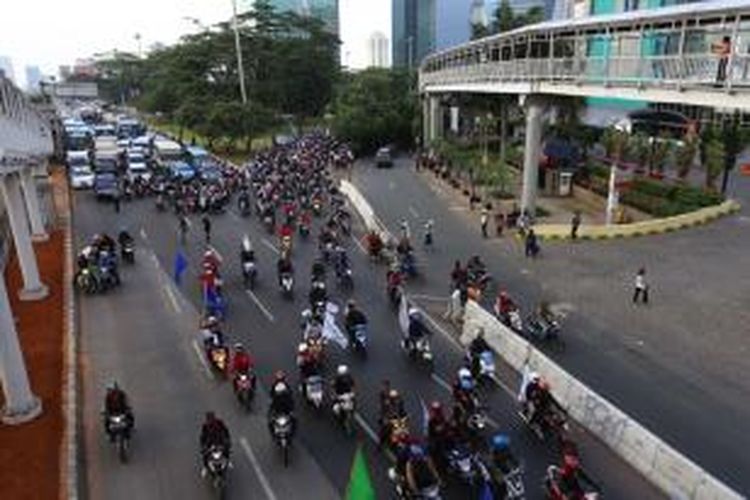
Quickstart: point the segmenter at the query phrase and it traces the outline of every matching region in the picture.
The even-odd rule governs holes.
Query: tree
[[[662,175],[666,163],[673,149],[673,144],[670,138],[666,132],[662,132],[657,139],[656,137],[651,138],[652,144],[651,143],[650,169],[649,173],[656,172]]]
[[[419,115],[415,96],[412,91],[414,74],[405,70],[395,69],[372,68],[349,76],[342,84],[332,107],[334,116],[333,127],[336,134],[350,141],[357,152],[371,152],[385,144],[394,144],[410,149],[414,144],[414,131],[413,124]]]
[[[516,20],[514,12],[509,1],[510,0],[502,0],[498,5],[493,16],[493,20],[491,24],[492,30],[495,33],[501,33],[509,31],[516,27]]]
[[[716,190],[716,181],[720,175],[725,166],[726,156],[726,152],[723,141],[717,135],[713,134],[706,147],[706,156],[704,166],[706,172],[705,183],[707,189]]]
[[[630,136],[628,146],[629,151],[637,165],[639,170],[643,170],[646,166],[649,160],[651,147],[648,136],[642,132],[638,132]]]
[[[675,159],[679,179],[684,182],[685,182],[693,165],[698,148],[698,142],[696,137],[691,134],[687,134],[683,139],[683,145],[676,150]]]
[[[614,160],[616,163],[620,161],[624,152],[628,139],[628,134],[625,132],[610,125],[604,132],[602,136],[602,143],[605,149],[606,155],[608,158]]]

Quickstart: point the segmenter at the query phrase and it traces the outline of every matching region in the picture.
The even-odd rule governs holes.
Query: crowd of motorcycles
[[[301,339],[297,347],[297,363],[303,403],[318,412],[328,408],[347,435],[354,433],[356,402],[355,381],[347,365],[338,365],[330,381],[326,381],[326,346],[334,340],[364,358],[367,354],[368,323],[365,314],[352,299],[345,305],[343,339],[334,320],[336,306],[329,301],[326,275],[331,267],[338,287],[347,292],[354,288],[353,272],[343,241],[351,236],[352,220],[329,167],[348,167],[354,158],[346,146],[320,133],[258,153],[243,169],[225,167],[221,179],[212,181],[171,179],[155,176],[145,189],[139,181],[135,196],[154,195],[156,210],[176,213],[184,236],[187,213],[212,214],[224,212],[233,200],[241,217],[257,216],[268,233],[278,235],[277,282],[281,295],[292,298],[295,291],[295,272],[292,257],[295,234],[301,239],[311,238],[313,219],[322,219],[317,237],[319,255],[312,267],[307,306],[301,316]],[[496,379],[494,354],[481,333],[467,351],[464,365],[455,376],[450,417],[437,400],[429,405],[426,436],[411,431],[411,421],[398,390],[386,383],[380,395],[379,446],[393,458],[395,465],[388,471],[399,499],[440,499],[446,475],[468,485],[475,497],[491,491],[489,498],[525,498],[524,467],[513,451],[507,434],[489,435],[481,387]],[[583,473],[577,448],[569,436],[567,418],[541,378],[532,373],[524,389],[519,415],[542,440],[552,443],[560,452],[560,465],[549,466],[543,484],[549,499],[564,500],[597,498],[599,488]],[[222,328],[227,305],[222,295],[223,258],[209,246],[202,258],[200,279],[206,306],[199,330],[208,364],[217,375],[230,381],[239,406],[251,412],[259,385],[251,356],[240,343],[230,347]],[[363,238],[372,260],[386,263],[386,293],[395,311],[406,319],[401,346],[406,356],[432,370],[433,355],[429,340],[431,333],[420,310],[408,305],[403,286],[419,273],[408,231],[403,231],[398,241],[391,241],[374,231]],[[120,284],[118,263],[135,263],[132,237],[123,229],[116,242],[107,235],[96,235],[78,256],[77,288],[86,293],[101,293]],[[269,388],[268,430],[287,466],[297,425],[292,385],[285,372],[276,372]],[[219,418],[209,412],[201,432],[202,473],[221,495],[231,466],[229,430]],[[122,460],[127,460],[128,443],[134,424],[133,413],[121,388],[110,386],[105,404],[104,425]],[[520,315],[513,301],[501,293],[494,312],[507,324],[518,331],[534,328],[545,338],[560,332],[557,320],[545,310],[529,319],[525,329],[520,324]],[[255,252],[248,237],[242,239],[239,250],[244,287],[254,289],[258,276]],[[464,276],[452,276],[455,284],[485,287],[490,275],[477,257],[468,263]],[[425,228],[425,246],[432,245],[432,221]]]

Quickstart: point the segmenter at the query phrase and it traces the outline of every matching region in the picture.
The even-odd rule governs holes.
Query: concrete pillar
[[[432,128],[431,127],[430,100],[429,94],[425,94],[425,95],[422,101],[422,147],[427,149],[431,145],[433,138],[431,135]]]
[[[440,139],[442,136],[442,113],[439,96],[429,96],[428,100],[429,104],[429,113],[430,135],[430,140],[433,141]]]
[[[0,410],[0,420],[6,424],[19,424],[33,419],[42,413],[42,405],[40,399],[34,395],[31,391],[23,357],[16,332],[14,319],[7,292],[4,276],[0,272],[0,383],[2,387],[5,402],[5,406]]]
[[[40,209],[37,189],[31,168],[25,168],[20,172],[21,185],[23,192],[27,214],[29,219],[31,230],[31,237],[33,241],[46,241],[50,238],[46,231],[43,222]]]
[[[18,258],[24,281],[24,287],[19,294],[20,300],[38,300],[47,296],[49,291],[47,287],[41,283],[34,251],[31,240],[26,210],[20,188],[20,176],[16,173],[10,173],[3,176],[0,181],[0,193],[3,197],[8,215],[13,236],[16,254]]]
[[[523,180],[521,203],[521,210],[526,211],[529,216],[535,217],[536,200],[538,187],[538,168],[541,150],[542,120],[541,120],[544,108],[542,99],[538,97],[533,97],[527,96],[524,103],[526,118],[525,143],[524,157]]]

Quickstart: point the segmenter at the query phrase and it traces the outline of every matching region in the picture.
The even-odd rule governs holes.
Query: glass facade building
[[[392,9],[392,61],[394,66],[409,67],[416,67],[424,57],[436,49],[437,17],[436,0],[393,0]]]
[[[321,19],[332,33],[339,33],[339,25],[338,0],[270,0],[270,4],[274,7],[274,9],[281,12],[292,11],[302,15],[309,15]],[[245,0],[237,5],[240,11],[249,10],[254,3],[253,0]]]

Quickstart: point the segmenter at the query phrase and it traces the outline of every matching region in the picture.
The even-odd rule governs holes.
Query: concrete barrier
[[[740,204],[733,200],[728,200],[718,205],[704,208],[688,213],[675,216],[632,223],[607,226],[603,225],[582,225],[579,229],[578,235],[579,239],[607,239],[639,236],[664,233],[704,224],[715,219],[735,212],[740,209]],[[537,236],[544,240],[553,240],[570,239],[570,224],[540,224],[533,227]]]
[[[642,474],[671,498],[690,500],[741,500],[743,497],[673,448],[614,405],[568,373],[524,339],[501,323],[489,312],[473,301],[466,303],[462,334],[460,338],[461,344],[468,345],[475,336],[480,328],[484,330],[487,341],[500,356],[517,371],[521,371],[525,364],[549,381],[554,396],[566,409],[572,418],[605,443],[618,455]]]
[[[361,217],[368,231],[377,231],[384,241],[392,240],[392,236],[385,225],[377,216],[369,203],[356,187],[347,180],[340,180],[340,190],[350,201]]]

